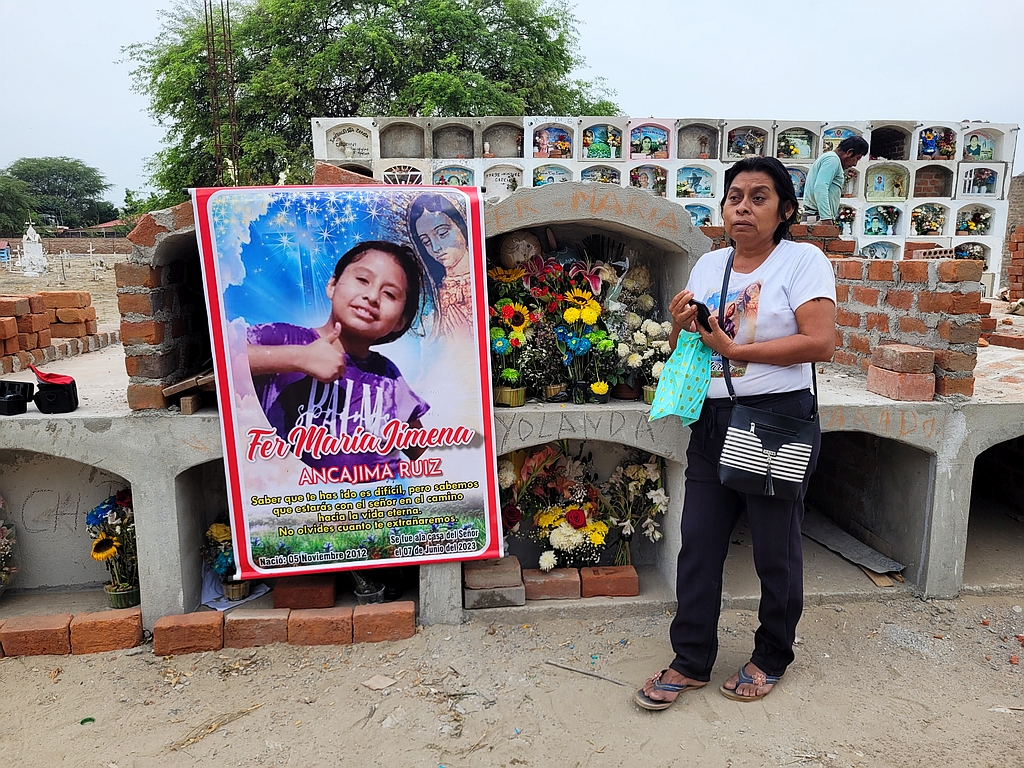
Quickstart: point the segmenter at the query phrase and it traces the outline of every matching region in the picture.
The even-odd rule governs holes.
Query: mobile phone
[[[710,333],[712,330],[710,323],[710,310],[705,304],[694,299],[691,299],[689,303],[693,305],[697,308],[697,321],[702,327]]]

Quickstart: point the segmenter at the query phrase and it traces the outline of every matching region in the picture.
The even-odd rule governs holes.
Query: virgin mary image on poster
[[[759,302],[762,281],[756,280],[738,290],[729,292],[725,299],[722,329],[739,344],[748,344],[755,341]],[[706,302],[711,314],[718,318],[719,307],[722,303],[721,292],[716,292]],[[747,363],[730,361],[730,374],[734,377],[741,377],[746,373]],[[719,355],[713,354],[711,364],[711,376],[722,377],[722,361]]]

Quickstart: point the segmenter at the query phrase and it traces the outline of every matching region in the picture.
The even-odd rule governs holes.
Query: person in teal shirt
[[[808,172],[803,197],[803,211],[804,219],[810,222],[816,219],[818,223],[833,224],[837,215],[841,196],[845,181],[845,171],[856,165],[868,151],[868,144],[862,137],[849,137],[841,142],[834,152],[826,152],[815,161]]]

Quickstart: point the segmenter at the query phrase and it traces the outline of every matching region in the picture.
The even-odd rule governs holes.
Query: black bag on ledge
[[[72,377],[65,375],[41,372],[33,366],[31,366],[38,380],[34,402],[38,410],[42,413],[51,414],[72,412],[77,409],[79,402],[76,383]]]

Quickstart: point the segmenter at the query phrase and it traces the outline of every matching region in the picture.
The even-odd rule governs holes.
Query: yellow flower
[[[503,321],[514,331],[523,332],[531,323],[528,309],[520,303],[511,303],[512,315]]]
[[[120,543],[117,539],[102,532],[94,541],[92,545],[91,554],[92,559],[102,562],[109,560],[117,555]]]
[[[593,300],[593,295],[591,292],[577,288],[573,288],[564,296],[565,300],[574,304],[581,308],[587,306],[589,302]]]
[[[605,539],[605,535],[595,531],[593,531],[588,534],[588,538],[591,544],[599,546],[604,544]]]
[[[214,523],[209,528],[206,535],[219,543],[224,543],[231,540],[231,530],[229,526],[221,523]]]
[[[494,267],[486,273],[497,282],[509,284],[514,283],[522,279],[525,275],[525,270],[521,267],[517,267],[507,270],[500,267]]]
[[[607,382],[602,381],[598,381],[590,385],[591,390],[596,394],[601,395],[605,394],[609,391],[609,386]]]
[[[587,307],[580,312],[580,317],[585,324],[589,325],[594,325],[597,321],[599,314],[599,312]]]
[[[579,309],[575,307],[568,307],[563,313],[563,319],[568,323],[575,323],[580,319],[581,313]]]

